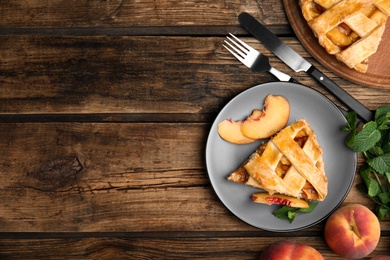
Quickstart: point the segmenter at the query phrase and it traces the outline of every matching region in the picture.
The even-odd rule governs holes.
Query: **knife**
[[[353,110],[364,120],[367,122],[374,120],[374,113],[367,108],[354,98],[350,94],[344,90],[316,68],[315,67],[282,41],[275,35],[248,13],[245,12],[240,14],[238,18],[241,25],[244,28],[263,44],[268,49],[272,52],[292,69],[297,72],[302,71],[306,72],[326,88],[344,103]]]

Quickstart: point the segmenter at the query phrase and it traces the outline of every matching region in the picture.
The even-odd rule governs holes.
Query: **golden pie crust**
[[[390,0],[299,0],[303,15],[308,24],[313,31],[319,42],[326,50],[330,54],[335,55],[337,59],[343,62],[349,67],[363,73],[367,71],[369,57],[374,54],[377,50],[383,35],[387,18],[390,14]]]
[[[309,123],[305,119],[300,119],[282,130],[275,136],[267,142],[262,144],[239,168],[226,178],[230,181],[246,184],[266,191],[270,194],[278,193],[298,198],[321,201],[327,196],[328,188],[328,181],[325,172],[322,151],[315,134]]]

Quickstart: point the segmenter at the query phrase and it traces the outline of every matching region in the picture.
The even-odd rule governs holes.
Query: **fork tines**
[[[252,47],[251,47],[247,44],[232,34],[230,32],[229,35],[233,38],[231,38],[228,36],[225,37],[228,39],[223,42],[229,46],[222,44],[223,46],[224,47],[239,60],[245,58],[245,57]]]
[[[230,37],[228,36],[224,42],[226,45],[222,44],[230,53],[246,66],[253,71],[258,72],[268,71],[280,80],[283,81],[290,81],[292,77],[274,68],[270,65],[269,60],[267,56],[263,55],[258,51],[235,36],[229,32]]]
[[[227,40],[224,41],[227,45],[222,44],[226,49],[240,61],[245,65],[250,68],[252,67],[256,60],[260,55],[260,52],[259,52],[246,43],[235,36],[233,34],[229,33],[231,37],[227,36]]]

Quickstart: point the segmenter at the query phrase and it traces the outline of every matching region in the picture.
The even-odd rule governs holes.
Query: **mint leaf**
[[[390,153],[386,153],[388,154],[383,154],[373,158],[368,159],[367,162],[374,170],[383,175],[387,172],[390,172]]]
[[[381,117],[385,115],[390,112],[390,106],[384,106],[380,107],[376,110],[375,115],[375,121],[376,121]]]
[[[385,130],[390,129],[390,124],[389,126],[390,118],[390,112],[388,112],[388,113],[378,118],[376,121],[378,125],[378,129],[381,130]]]
[[[373,197],[377,196],[377,195],[380,191],[379,183],[374,179],[370,177],[371,172],[371,168],[363,166],[360,170],[360,174],[365,184],[366,188],[366,192],[368,196]]]
[[[376,213],[378,217],[379,220],[381,220],[386,217],[390,217],[390,211],[389,207],[388,207],[381,205],[382,206],[378,206],[377,210],[376,208]]]
[[[373,197],[369,196],[368,193],[367,187],[364,183],[360,183],[356,185],[358,189],[366,195],[373,201],[378,205],[383,205],[382,203],[377,196]]]
[[[375,115],[375,123],[376,121],[378,125],[378,129],[383,130],[390,129],[390,106],[384,106],[377,109]]]
[[[346,114],[347,125],[342,127],[341,130],[346,131],[352,131],[350,132],[356,131],[357,120],[357,116],[356,112],[352,111]]]
[[[381,138],[381,134],[379,130],[377,128],[377,123],[372,121],[367,123],[363,126],[363,129],[352,138],[347,144],[350,148],[356,152],[363,152],[368,150],[374,146]]]
[[[309,207],[307,208],[300,208],[299,211],[305,213],[310,213],[315,209],[318,204],[318,202],[316,202],[309,204]]]
[[[296,209],[292,207],[287,206],[283,206],[273,212],[272,214],[276,217],[283,220],[289,220],[290,222],[290,224],[293,220],[293,219],[291,220],[289,216],[289,214],[290,216],[292,211],[296,211]]]
[[[297,215],[297,212],[295,211],[288,211],[288,214],[287,212],[289,222],[292,223]]]
[[[379,144],[381,147],[383,151],[383,153],[390,153],[390,130],[386,130],[388,131],[383,131],[381,132],[382,138],[381,142]]]
[[[317,205],[318,203],[319,202],[315,202],[308,205],[310,206],[307,208],[298,208],[286,206],[283,206],[271,213],[278,218],[284,220],[288,220],[291,224],[297,216],[299,212],[305,213],[309,213],[313,211]]]
[[[347,123],[347,125],[342,127],[341,130],[346,131],[350,131],[346,141],[346,145],[349,147],[352,147],[356,134],[356,130],[357,116],[356,112],[352,111],[348,113],[347,113],[346,117]]]
[[[383,155],[384,153],[381,147],[376,145],[375,145],[366,152],[364,153],[367,159],[374,158],[378,156]]]
[[[388,204],[390,201],[390,193],[388,192],[381,192],[383,193],[379,193],[378,196],[378,197],[383,204]]]

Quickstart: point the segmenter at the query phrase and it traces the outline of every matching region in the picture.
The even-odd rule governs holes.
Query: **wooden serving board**
[[[385,32],[377,52],[372,56],[370,57],[368,71],[365,73],[361,73],[349,68],[343,63],[339,61],[332,55],[328,54],[324,48],[319,44],[317,39],[303,17],[298,0],[283,0],[283,4],[290,23],[297,37],[311,55],[326,67],[338,75],[356,83],[371,87],[382,88],[390,88],[390,19],[388,20]]]

